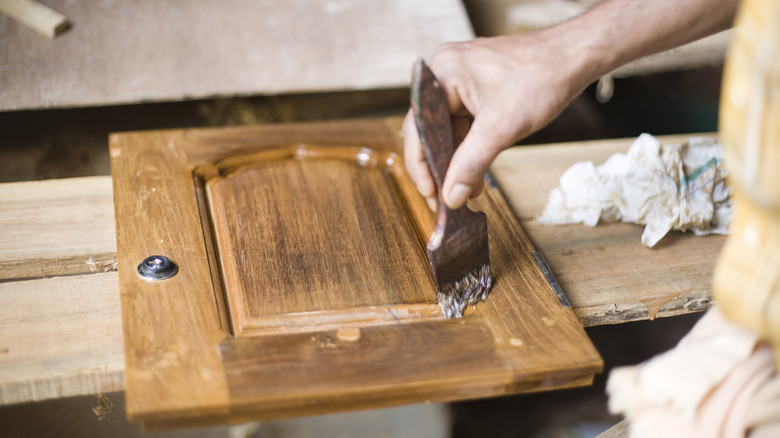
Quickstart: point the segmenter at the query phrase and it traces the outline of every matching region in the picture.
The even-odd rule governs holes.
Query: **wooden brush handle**
[[[447,171],[456,148],[453,133],[450,114],[445,93],[430,69],[422,60],[418,60],[415,65],[413,75],[413,86],[412,105],[417,123],[423,154],[437,189],[438,207],[436,226],[446,236],[463,228],[469,223],[473,221],[476,214],[464,206],[456,210],[449,209],[443,201],[442,188]]]
[[[422,150],[438,192],[440,194],[446,173],[455,150],[450,114],[445,93],[430,69],[421,59],[415,64],[414,81],[423,85],[414,87],[421,95],[413,97],[413,106],[418,128],[424,126],[425,130],[419,129]],[[420,102],[425,102],[425,112],[420,107]]]

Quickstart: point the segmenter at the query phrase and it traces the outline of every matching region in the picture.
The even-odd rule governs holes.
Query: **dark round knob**
[[[167,257],[159,255],[154,255],[149,257],[148,257],[138,265],[138,272],[140,276],[146,279],[157,280],[167,279],[175,275],[178,271],[178,266]]]

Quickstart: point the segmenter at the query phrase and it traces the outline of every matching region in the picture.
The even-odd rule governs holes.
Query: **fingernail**
[[[472,186],[465,184],[460,183],[456,183],[447,195],[444,200],[448,207],[452,209],[455,209],[460,207],[467,201],[468,197],[472,190]]]
[[[419,185],[417,187],[418,192],[424,197],[426,198],[430,198],[434,196],[435,194],[434,190],[431,190],[429,185],[424,187]]]
[[[432,212],[437,212],[438,206],[438,201],[436,198],[432,197],[426,197],[426,202],[429,208]]]

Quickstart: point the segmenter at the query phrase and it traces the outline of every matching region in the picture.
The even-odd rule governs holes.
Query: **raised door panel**
[[[495,287],[486,302],[468,310],[462,319],[445,319],[434,300],[436,296],[424,247],[433,226],[433,215],[405,173],[401,158],[400,118],[335,122],[115,134],[111,138],[122,306],[126,350],[127,412],[150,429],[251,420],[430,401],[455,400],[588,384],[602,363],[572,311],[558,299],[539,266],[539,258],[497,189],[490,187],[470,205],[487,213]],[[145,280],[136,268],[149,255],[164,255],[178,264],[179,273],[162,281]]]
[[[360,322],[378,322],[436,313],[435,292],[421,241],[424,229],[433,226],[430,213],[418,218],[409,215],[409,204],[421,200],[407,198],[401,187],[406,176],[396,154],[355,147],[299,145],[233,157],[215,165],[207,165],[195,170],[205,184],[206,200],[215,232],[217,253],[234,333],[238,335]]]

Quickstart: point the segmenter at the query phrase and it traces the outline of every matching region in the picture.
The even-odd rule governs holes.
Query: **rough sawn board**
[[[462,319],[446,320],[437,307],[433,283],[425,276],[424,243],[432,228],[434,218],[406,175],[401,158],[400,118],[249,127],[114,134],[110,139],[126,360],[127,416],[151,429],[293,416],[421,402],[465,399],[589,384],[603,364],[571,309],[561,304],[533,258],[534,249],[497,189],[488,189],[472,206],[487,212],[495,286],[488,301],[469,310]],[[181,266],[177,276],[158,282],[141,280],[135,266],[152,254],[166,255]],[[324,281],[332,276],[343,279],[343,292]],[[397,229],[381,237],[390,220]],[[284,261],[272,265],[274,251]],[[347,243],[352,232],[364,233]],[[268,261],[258,265],[252,256]]]

